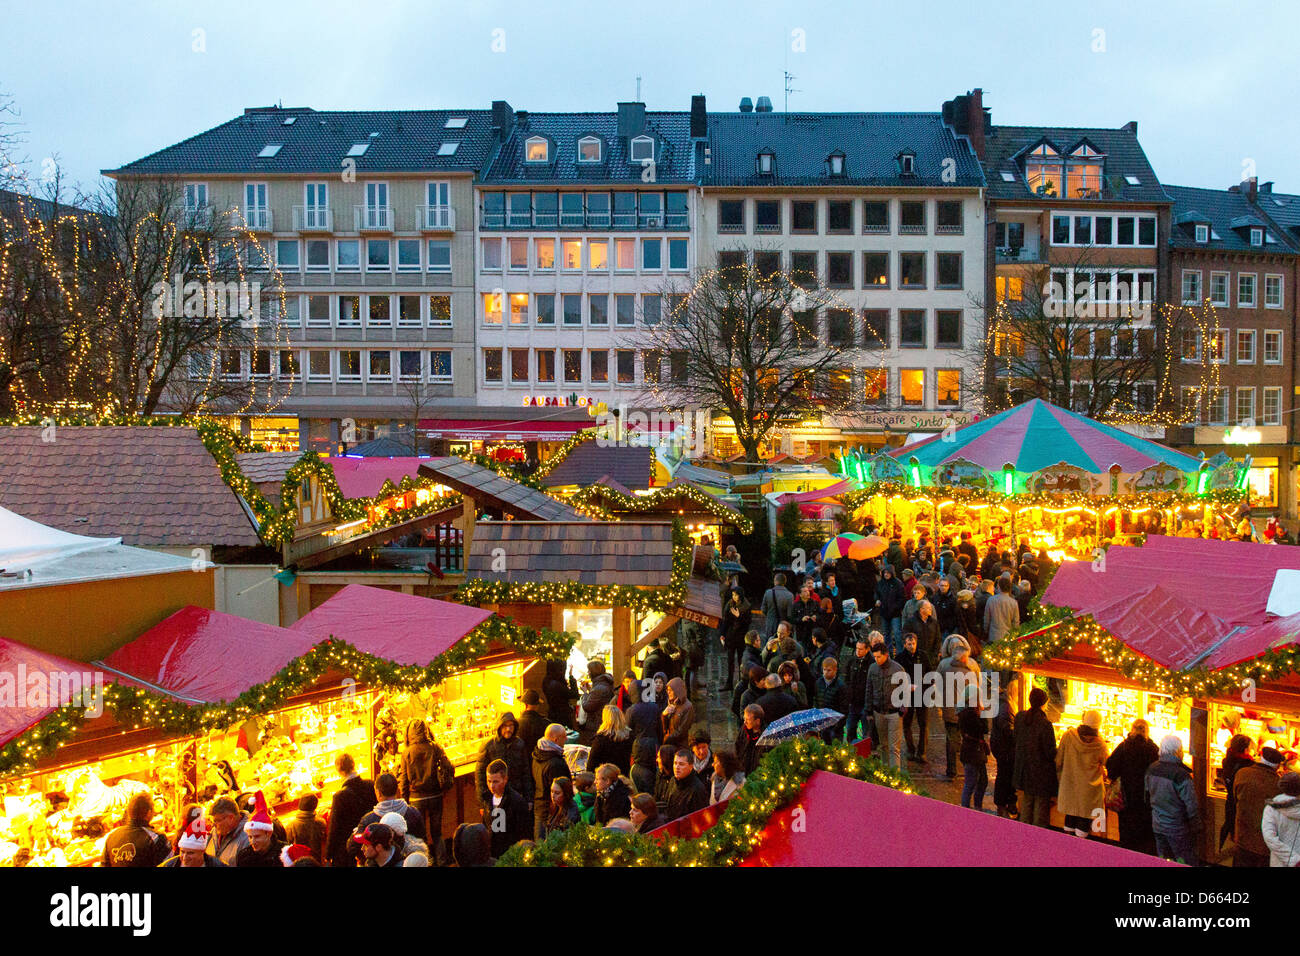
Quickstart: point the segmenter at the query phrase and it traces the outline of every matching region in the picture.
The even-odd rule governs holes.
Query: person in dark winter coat
[[[1197,842],[1200,829],[1199,808],[1191,770],[1183,763],[1182,741],[1171,733],[1163,738],[1159,747],[1159,759],[1146,770],[1143,790],[1145,803],[1150,809],[1158,855],[1194,866],[1198,864]]]
[[[551,785],[548,812],[542,835],[543,838],[553,831],[566,830],[580,821],[580,811],[575,801],[571,780],[566,775],[555,779]]]
[[[761,604],[761,608],[764,615],[764,634],[769,639],[776,635],[778,624],[783,621],[788,622],[793,618],[794,596],[786,587],[786,577],[782,572],[774,576],[773,586],[764,593]]]
[[[1123,794],[1124,806],[1118,813],[1120,844],[1125,848],[1153,855],[1156,849],[1150,810],[1146,804],[1144,793],[1146,772],[1159,758],[1159,747],[1149,739],[1149,724],[1143,719],[1134,720],[1127,738],[1120,743],[1106,760],[1105,767],[1107,777],[1112,781],[1118,781]]]
[[[547,821],[552,811],[551,786],[558,778],[568,778],[570,772],[564,757],[564,748],[567,734],[563,725],[551,724],[545,730],[543,737],[539,739],[531,755],[531,772],[533,787],[533,839],[542,839],[545,833]]]
[[[901,648],[902,618],[903,607],[906,603],[906,594],[892,564],[886,563],[882,570],[881,577],[875,587],[874,605],[880,620],[880,628],[889,641],[892,654],[896,657]]]
[[[1035,686],[1029,694],[1029,709],[1016,715],[1014,731],[1015,749],[1014,786],[1020,793],[1020,821],[1047,828],[1050,824],[1051,801],[1058,791],[1056,764],[1056,740],[1052,724],[1043,709],[1048,699],[1047,691]]]
[[[919,650],[917,636],[913,633],[908,632],[903,634],[903,650],[895,660],[906,673],[912,688],[923,688],[920,698],[913,692],[909,705],[903,716],[903,740],[906,759],[913,762],[926,763],[928,708],[924,702],[924,675],[935,669],[935,663]],[[913,737],[913,724],[917,726],[917,735]]]
[[[498,758],[492,760],[485,769],[488,788],[488,798],[482,802],[480,810],[483,825],[487,827],[491,835],[491,856],[498,858],[517,842],[530,839],[533,833],[533,811],[529,800],[509,784],[509,768],[505,761]]]
[[[637,833],[643,834],[648,833],[664,824],[665,820],[660,815],[658,806],[652,794],[643,791],[635,794],[632,799],[629,817],[635,825]]]
[[[688,697],[684,681],[677,676],[668,681],[668,705],[662,713],[663,731],[662,742],[680,747],[687,744],[689,732],[695,716],[694,707]]]
[[[512,712],[506,711],[499,718],[494,736],[481,748],[476,767],[476,782],[480,805],[488,802],[489,790],[486,779],[487,767],[494,760],[500,759],[506,763],[509,773],[509,785],[521,794],[531,806],[532,795],[530,756],[518,734],[518,723]]]
[[[666,744],[660,746],[656,753],[656,775],[653,792],[657,802],[665,807],[668,797],[674,786],[673,765],[673,759],[678,748],[674,745]]]
[[[745,634],[750,629],[752,620],[751,605],[740,588],[734,586],[724,595],[723,618],[720,628],[720,640],[726,651],[727,678],[722,690],[731,690],[734,685],[737,666],[740,662],[745,645]]]
[[[998,815],[1009,818],[1016,814],[1016,793],[1014,785],[1015,745],[1014,735],[1015,717],[1011,702],[1014,698],[1006,681],[1001,683],[997,713],[991,723],[989,744],[996,768],[996,778],[994,784],[994,802]]]
[[[604,826],[614,819],[627,817],[630,809],[631,791],[627,784],[620,778],[618,768],[612,764],[605,763],[596,767],[596,803],[595,818],[598,825]]]
[[[850,743],[856,741],[860,732],[864,732],[871,719],[867,706],[869,672],[874,660],[870,654],[868,637],[862,636],[855,642],[853,655],[848,658],[843,679],[846,690],[846,706],[845,739]]]
[[[753,772],[758,763],[760,756],[758,742],[763,733],[766,724],[764,712],[758,704],[751,704],[745,708],[741,727],[738,733],[734,749],[743,771],[747,775]]]
[[[776,674],[769,674],[763,684],[763,692],[755,701],[762,709],[768,723],[775,721],[799,709],[798,702],[785,685],[780,676]]]
[[[580,728],[580,742],[589,745],[599,726],[605,706],[613,701],[616,689],[613,678],[606,672],[603,662],[598,659],[588,662],[588,672],[591,679],[591,687],[579,705],[585,715],[585,719]]]
[[[1001,562],[1001,556],[995,545],[990,545],[985,556],[979,564],[979,569],[980,577],[985,580],[994,580],[998,575]]]
[[[819,619],[821,611],[821,600],[816,593],[811,579],[806,579],[801,588],[793,606],[794,633],[799,643],[805,647],[811,646],[811,633],[813,628],[819,625]]]
[[[340,754],[336,759],[336,769],[345,781],[332,797],[326,844],[326,857],[324,862],[336,867],[350,867],[355,865],[355,859],[349,851],[348,844],[351,835],[362,818],[374,804],[374,789],[372,783],[362,778],[356,773],[354,759],[348,754]]]
[[[958,711],[958,724],[961,740],[958,756],[964,772],[963,787],[960,800],[961,806],[983,811],[983,800],[988,781],[987,762],[990,749],[986,740],[987,722],[981,715],[978,700],[978,688],[967,687],[967,704]]]
[[[617,766],[622,774],[627,774],[630,770],[633,739],[622,712],[616,705],[610,703],[604,710],[599,728],[592,741],[588,757],[588,766],[598,766],[605,763],[611,763]]]
[[[1270,865],[1270,851],[1262,836],[1262,816],[1268,801],[1280,792],[1278,769],[1283,759],[1281,752],[1271,747],[1263,747],[1260,752],[1258,761],[1238,770],[1234,778],[1234,793],[1236,800],[1236,811],[1234,835],[1235,847],[1233,861],[1233,867],[1264,867]]]
[[[524,706],[523,712],[519,719],[519,730],[518,734],[524,745],[527,752],[531,753],[537,742],[543,735],[547,726],[551,723],[541,711],[540,705],[541,699],[537,691],[530,688],[524,691],[521,700]]]
[[[668,798],[665,820],[670,821],[683,817],[708,806],[708,787],[695,771],[693,757],[689,749],[681,748],[675,753],[673,765],[675,785]]]
[[[937,592],[932,602],[938,621],[940,633],[944,635],[951,635],[957,628],[957,598],[948,578],[944,577],[939,579]]]
[[[624,710],[624,718],[633,740],[647,739],[657,745],[661,738],[662,730],[661,709],[655,701],[652,682],[637,681],[635,692],[635,698],[631,705]]]
[[[828,656],[821,661],[821,675],[815,685],[813,707],[820,709],[829,709],[842,714],[846,713],[848,701],[848,688],[838,676],[838,662],[836,658]],[[823,730],[821,736],[825,742],[830,743],[841,738],[845,722],[841,720],[834,725]]]
[[[659,639],[655,639],[650,645],[642,664],[642,676],[651,675],[661,672],[667,677],[673,669],[671,659]]]
[[[391,812],[400,814],[406,821],[408,834],[416,835],[426,833],[425,824],[421,813],[399,796],[400,787],[398,780],[392,773],[379,774],[375,781],[375,791],[376,802],[370,812],[363,816],[358,825],[360,829],[372,823],[381,823],[384,815]],[[359,847],[354,847],[354,852],[359,853]]]
[[[299,799],[297,811],[285,822],[286,841],[288,845],[296,844],[308,847],[313,858],[322,862],[325,839],[325,828],[316,815],[318,804],[318,797],[314,794],[307,794]]]
[[[1230,740],[1222,765],[1222,778],[1227,794],[1224,812],[1225,818],[1220,831],[1218,844],[1220,849],[1224,846],[1227,837],[1231,835],[1235,826],[1236,810],[1236,801],[1234,787],[1235,774],[1242,768],[1254,763],[1250,750],[1252,742],[1249,736],[1242,734],[1235,734]]]
[[[158,867],[170,854],[170,845],[166,836],[150,827],[154,813],[153,799],[146,793],[138,793],[129,800],[126,824],[116,828],[106,836],[102,857],[102,865],[106,867]]]
[[[406,745],[398,775],[399,793],[422,816],[424,827],[421,831],[409,831],[413,836],[422,837],[436,858],[443,855],[442,832],[443,796],[455,783],[454,769],[442,748],[431,739],[425,721],[420,718],[409,721],[406,730]]]
[[[491,834],[487,827],[480,823],[474,824],[460,824],[455,831],[452,841],[454,866],[459,867],[492,867],[495,862],[491,853]]]
[[[629,776],[632,782],[634,793],[654,793],[657,773],[656,760],[658,746],[656,741],[648,738],[639,738],[634,741],[632,765]]]
[[[543,682],[542,691],[547,707],[547,718],[549,722],[562,724],[567,727],[572,727],[574,721],[573,702],[578,697],[576,689],[565,677],[567,663],[563,660],[547,660],[546,665],[546,676]]]

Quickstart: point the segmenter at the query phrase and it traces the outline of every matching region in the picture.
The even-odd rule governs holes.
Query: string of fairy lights
[[[1224,506],[1244,501],[1245,492],[1238,488],[1208,489],[1201,494],[1158,490],[1147,490],[1123,495],[1095,496],[1080,492],[1017,492],[1009,495],[979,488],[947,487],[917,487],[900,482],[877,481],[839,496],[847,512],[852,513],[875,497],[896,497],[932,504],[948,501],[964,505],[985,505],[1018,512],[1037,508],[1057,510],[1075,508],[1095,514],[1121,508],[1127,510],[1164,510],[1179,508],[1200,510],[1207,506]]]
[[[754,528],[752,520],[701,489],[681,482],[639,495],[629,495],[607,485],[599,483],[581,489],[568,499],[570,504],[592,511],[604,520],[609,520],[619,514],[639,514],[662,513],[674,509],[679,502],[688,504],[694,510],[701,510],[715,518],[719,523],[732,525],[742,535],[750,534]]]

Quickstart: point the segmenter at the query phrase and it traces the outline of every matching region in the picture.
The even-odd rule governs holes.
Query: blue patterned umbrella
[[[757,743],[762,744],[774,744],[780,741],[801,736],[808,733],[820,731],[833,726],[843,719],[844,715],[831,709],[820,708],[800,710],[787,715],[771,723],[764,731]]]

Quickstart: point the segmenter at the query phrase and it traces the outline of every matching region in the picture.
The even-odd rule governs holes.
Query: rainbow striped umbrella
[[[833,560],[849,556],[849,551],[854,542],[864,540],[863,536],[855,533],[847,532],[836,536],[826,543],[821,552],[823,560]]]

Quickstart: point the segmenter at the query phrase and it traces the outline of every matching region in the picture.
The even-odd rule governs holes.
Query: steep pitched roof
[[[368,143],[364,154],[353,157],[358,175],[392,171],[478,171],[489,158],[493,144],[490,111],[472,110],[317,111],[309,108],[286,109],[270,107],[245,110],[244,115],[105,173],[110,174],[203,174],[314,173],[336,175],[353,144]],[[440,144],[455,142],[461,144],[451,156],[439,156]],[[258,157],[269,143],[282,144],[273,157]],[[467,121],[463,128],[446,128],[447,120],[463,118]]]
[[[250,516],[234,492],[223,481],[216,463],[192,427],[85,427],[59,426],[47,442],[42,427],[0,427],[0,505],[28,518],[62,530],[85,535],[121,537],[124,544],[147,547],[206,545],[253,546],[260,544]]]
[[[984,175],[969,147],[944,124],[940,113],[712,113],[708,114],[709,160],[701,172],[705,186],[878,186],[983,187]],[[758,175],[755,161],[761,151],[775,154],[775,175]],[[845,155],[845,176],[830,177],[826,159],[836,151]],[[905,150],[915,153],[915,176],[901,176],[897,156]],[[950,167],[956,177],[947,182],[944,173]]]
[[[1022,200],[1037,199],[1048,202],[1079,202],[1075,200],[1035,197],[1029,192],[1019,157],[1045,139],[1064,156],[1084,140],[1105,156],[1103,194],[1108,201],[1162,203],[1170,201],[1137,139],[1136,131],[1130,128],[1085,128],[993,125],[986,138],[983,165],[991,199]],[[1011,182],[1003,179],[1003,171],[1014,174]],[[1137,186],[1127,182],[1128,175],[1137,179]]]
[[[446,485],[477,502],[506,511],[516,516],[544,521],[581,521],[583,517],[571,507],[544,493],[502,476],[493,470],[475,464],[457,456],[444,456],[420,460],[418,474]]]
[[[549,488],[575,485],[588,487],[604,477],[610,477],[629,490],[649,488],[653,471],[653,453],[649,448],[629,446],[603,447],[593,440],[577,444],[559,464],[542,479],[542,484]]]
[[[1300,252],[1300,242],[1296,236],[1276,227],[1246,195],[1238,191],[1166,185],[1166,190],[1174,200],[1173,217],[1170,239],[1171,246],[1177,248],[1251,252],[1258,254],[1292,254]],[[1209,241],[1201,244],[1195,241],[1195,226],[1196,222],[1209,222],[1212,232]],[[1253,226],[1265,229],[1265,245],[1250,246],[1248,229]],[[1263,213],[1271,212],[1264,204]],[[1268,200],[1266,194],[1259,199]]]
[[[234,457],[244,475],[255,484],[282,483],[288,470],[302,457],[302,452],[264,452],[260,453],[238,453]]]
[[[664,522],[481,522],[476,525],[470,554],[466,561],[466,577],[492,581],[521,582],[573,582],[598,585],[667,586],[671,579],[673,557],[671,524]],[[503,572],[491,570],[500,553],[496,549],[504,549],[506,568]]]

